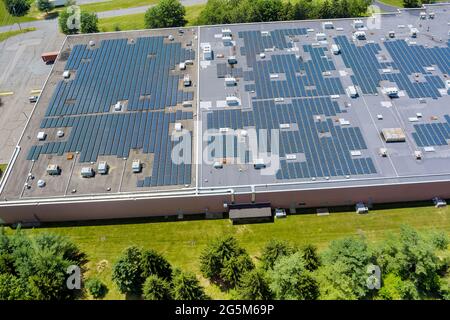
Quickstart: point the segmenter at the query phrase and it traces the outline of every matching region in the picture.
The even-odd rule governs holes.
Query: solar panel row
[[[441,123],[418,124],[414,125],[415,132],[411,133],[416,143],[419,147],[447,145],[450,138],[450,116],[445,114],[445,118],[447,122]]]

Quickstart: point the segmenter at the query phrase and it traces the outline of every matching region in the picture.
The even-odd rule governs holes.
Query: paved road
[[[372,3],[372,4],[377,6],[384,12],[397,12],[399,8],[397,7],[382,3],[382,2],[375,0],[373,0]]]

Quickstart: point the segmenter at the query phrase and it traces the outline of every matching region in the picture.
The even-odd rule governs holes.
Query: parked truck
[[[59,53],[60,52],[46,52],[48,53],[43,53],[41,56],[42,60],[46,63],[53,63],[56,59]]]

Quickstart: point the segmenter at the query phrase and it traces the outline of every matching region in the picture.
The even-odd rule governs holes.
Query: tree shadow
[[[59,14],[59,11],[53,11],[55,12],[50,12],[46,14],[45,13],[44,20],[52,20],[58,18]]]

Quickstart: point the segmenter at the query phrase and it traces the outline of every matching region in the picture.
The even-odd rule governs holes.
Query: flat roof
[[[355,30],[354,19],[334,19],[332,29],[321,20],[227,25],[68,36],[21,138],[6,176],[0,199],[4,201],[113,194],[188,192],[205,194],[231,188],[238,192],[302,189],[315,189],[380,184],[409,183],[450,180],[450,113],[446,107],[450,105],[450,40],[450,5],[444,3],[417,10],[401,10],[395,14],[384,14],[363,20],[364,28]],[[96,171],[99,161],[107,161],[110,170],[107,175],[96,174],[94,178],[81,178],[81,167],[92,166]],[[386,143],[380,133],[387,128],[401,128],[406,136],[406,142]],[[61,175],[49,175],[45,170],[50,163],[61,167]],[[131,166],[134,159],[142,160],[142,172],[133,174]],[[435,12],[434,18],[420,19],[420,11]],[[398,97],[389,97],[387,88],[398,87]],[[232,38],[221,37],[224,28],[231,30]],[[202,48],[211,46],[212,56],[204,55]],[[339,45],[340,54],[332,54],[331,45]],[[364,30],[365,39],[357,39],[353,34]],[[358,97],[351,97],[350,86],[356,86]],[[37,140],[38,132],[46,132],[46,140]],[[47,181],[45,188],[36,187],[39,179]],[[188,61],[186,70],[180,70],[178,63]],[[236,83],[224,83],[227,77],[235,77]],[[422,159],[416,159],[414,151],[423,151]],[[387,148],[387,158],[380,155],[380,148]],[[181,123],[183,131],[175,131],[175,123]],[[184,86],[185,75],[189,76],[190,86]],[[414,27],[419,31],[414,39],[411,32]],[[214,162],[222,162],[222,168],[214,168]],[[64,80],[63,73],[70,70],[70,77]],[[315,37],[324,32],[326,40]]]

